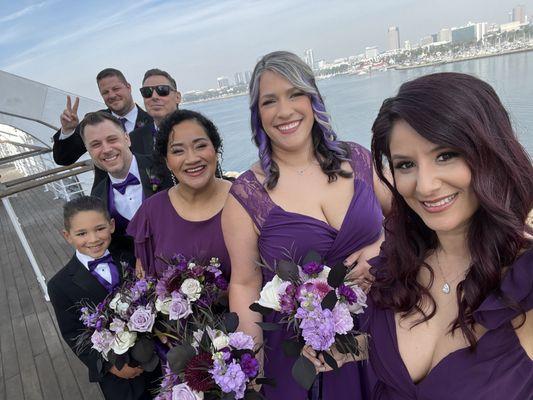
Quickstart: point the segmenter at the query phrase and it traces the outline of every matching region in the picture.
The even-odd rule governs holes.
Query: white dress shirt
[[[99,263],[95,269],[98,275],[105,279],[108,283],[112,283],[112,278],[110,270],[108,263]],[[95,259],[87,255],[83,254],[76,250],[76,256],[80,262],[84,265],[85,268],[90,271],[88,265],[89,261],[94,261]],[[108,255],[110,251],[106,250],[102,257]]]
[[[139,180],[140,184],[127,186],[123,195],[117,190],[113,188],[115,206],[118,212],[129,221],[131,220],[141,205],[143,197],[143,191],[137,162],[134,155],[128,172],[132,174]],[[125,179],[117,179],[108,174],[111,182],[111,184],[122,183]]]
[[[131,111],[124,116],[120,116],[113,112],[110,113],[118,119],[122,118],[126,118],[125,124],[126,132],[129,133],[134,130],[138,114],[138,109],[136,104]],[[58,139],[63,140],[69,138],[73,134],[75,130],[64,131],[62,128]]]

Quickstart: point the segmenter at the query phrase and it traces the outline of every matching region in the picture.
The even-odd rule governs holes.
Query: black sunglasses
[[[171,91],[175,91],[174,90],[170,85],[159,85],[155,86],[148,86],[142,87],[140,88],[140,92],[143,98],[151,98],[153,94],[154,90],[158,95],[164,97],[169,95]]]

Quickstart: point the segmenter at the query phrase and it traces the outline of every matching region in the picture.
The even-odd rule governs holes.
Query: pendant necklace
[[[317,162],[313,160],[308,165],[301,169],[295,169],[296,174],[301,176],[302,175],[304,174],[306,170],[307,170],[314,164],[318,164]]]
[[[435,253],[435,257],[437,262],[437,266],[444,282],[441,288],[441,291],[446,294],[449,294],[451,291],[451,284],[455,282],[462,274],[461,273],[459,274],[452,280],[451,281],[447,279],[440,265],[439,259],[437,253]]]

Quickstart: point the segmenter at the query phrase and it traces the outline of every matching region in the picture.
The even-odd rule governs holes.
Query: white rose
[[[109,304],[109,307],[114,310],[120,315],[124,315],[127,311],[130,305],[129,303],[122,301],[122,296],[118,292],[114,297]]]
[[[195,301],[199,299],[201,294],[202,288],[201,284],[198,280],[191,278],[187,278],[182,284],[180,288],[181,292],[188,297],[190,301]]]
[[[157,311],[163,313],[161,314],[169,315],[169,311],[171,303],[172,303],[172,297],[168,297],[163,300],[161,300],[157,298],[155,303],[155,307]]]
[[[131,347],[135,344],[137,336],[136,332],[123,331],[116,334],[115,336],[115,340],[110,348],[116,353],[114,354],[120,355],[126,353],[130,347]]]
[[[172,389],[172,400],[203,400],[204,396],[203,392],[199,392],[195,391],[189,387],[186,383],[176,384]]]
[[[280,304],[279,297],[281,292],[283,292],[290,283],[282,280],[276,274],[271,281],[267,282],[263,288],[260,293],[260,297],[257,303],[264,307],[266,307],[278,311],[280,310]]]
[[[225,335],[222,331],[218,330],[208,330],[208,333],[212,341],[214,348],[218,351],[219,351],[224,348],[229,346],[229,336]]]

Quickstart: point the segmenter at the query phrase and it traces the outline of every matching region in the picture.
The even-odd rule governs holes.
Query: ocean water
[[[515,129],[521,142],[531,155],[533,153],[533,51],[509,55],[466,61],[443,65],[407,70],[395,70],[383,71],[361,76],[339,76],[317,82],[325,101],[327,110],[331,115],[334,128],[340,139],[355,141],[367,147],[370,145],[372,123],[384,99],[394,95],[402,83],[420,76],[437,72],[460,72],[474,75],[488,82],[494,87],[510,114]],[[224,151],[223,158],[223,169],[231,171],[244,171],[257,159],[257,149],[251,141],[251,133],[249,120],[248,95],[187,105],[183,107],[202,112],[215,122],[223,138]]]

